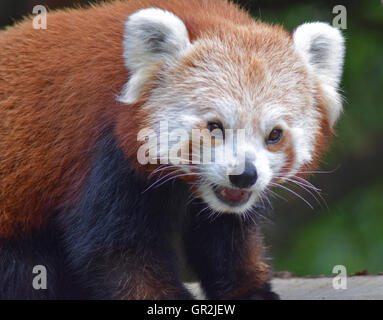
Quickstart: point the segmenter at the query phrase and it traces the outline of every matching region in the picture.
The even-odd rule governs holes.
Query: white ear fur
[[[342,110],[341,97],[338,92],[338,88],[342,73],[344,57],[344,39],[341,33],[337,28],[333,27],[326,23],[316,22],[312,23],[306,23],[298,27],[294,33],[293,37],[295,46],[297,50],[306,63],[310,72],[317,76],[322,86],[328,106],[328,113],[331,127],[335,123]]]
[[[189,46],[190,42],[186,27],[180,18],[168,11],[156,8],[149,8],[140,10],[129,16],[125,26],[125,30],[123,44],[123,56],[125,60],[125,64],[129,72],[129,79],[123,90],[119,100],[125,103],[134,103],[140,95],[142,87],[146,82],[154,66],[159,62],[173,59]]]

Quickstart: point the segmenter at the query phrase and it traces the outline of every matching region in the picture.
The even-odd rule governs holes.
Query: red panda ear
[[[293,34],[294,43],[295,47],[305,62],[310,72],[318,79],[324,93],[327,102],[330,125],[333,126],[342,111],[341,97],[338,92],[339,84],[342,73],[344,58],[344,39],[341,32],[337,28],[333,27],[326,23],[315,22],[313,23],[306,23],[298,27]]]
[[[154,66],[160,62],[172,61],[176,56],[181,54],[190,44],[187,30],[183,21],[171,12],[156,8],[149,8],[140,10],[129,16],[126,23],[123,43],[124,51],[123,56],[125,60],[125,64],[129,72],[129,79],[119,99],[123,103],[134,103],[140,95],[142,87],[150,76]]]

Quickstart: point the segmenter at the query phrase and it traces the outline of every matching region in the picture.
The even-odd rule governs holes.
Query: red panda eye
[[[208,122],[207,127],[207,128],[212,136],[215,138],[218,138],[223,139],[224,137],[224,132],[223,125],[219,122]]]
[[[283,131],[280,129],[274,128],[270,133],[268,138],[267,140],[267,144],[274,144],[278,143],[281,139],[283,134]]]

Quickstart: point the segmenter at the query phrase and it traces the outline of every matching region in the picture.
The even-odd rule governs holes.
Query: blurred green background
[[[313,205],[315,209],[310,209],[304,202],[283,192],[278,192],[289,201],[274,199],[274,209],[269,221],[262,224],[266,242],[275,271],[286,270],[295,273],[299,276],[324,274],[331,275],[333,266],[345,265],[349,274],[365,269],[372,273],[383,272],[383,74],[383,9],[380,0],[339,1],[297,0],[236,0],[243,6],[250,11],[253,16],[264,21],[283,25],[290,30],[307,21],[326,21],[331,23],[335,16],[332,12],[334,5],[343,5],[347,10],[347,29],[343,31],[347,42],[346,58],[342,86],[344,98],[344,113],[336,127],[337,135],[332,144],[330,151],[323,160],[320,169],[329,172],[314,175],[310,181],[320,189],[325,200],[318,203],[304,190],[296,190]],[[31,12],[34,5],[40,4],[52,8],[90,2],[67,0],[0,0],[0,27],[11,24],[13,20]]]

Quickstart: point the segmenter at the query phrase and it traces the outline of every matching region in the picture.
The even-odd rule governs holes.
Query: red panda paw
[[[249,296],[244,298],[244,300],[280,300],[280,296],[276,293],[272,291],[260,290],[258,290]]]
[[[280,300],[280,298],[278,294],[272,291],[271,284],[267,283],[262,286],[263,287],[257,288],[239,296],[237,296],[233,299],[238,300]]]

